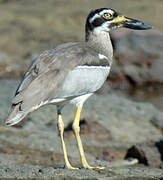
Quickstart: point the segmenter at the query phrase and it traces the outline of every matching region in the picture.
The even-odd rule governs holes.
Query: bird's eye
[[[104,13],[103,16],[105,19],[110,19],[114,16],[112,14],[108,13]]]

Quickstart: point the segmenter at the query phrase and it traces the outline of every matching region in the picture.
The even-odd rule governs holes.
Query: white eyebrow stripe
[[[105,13],[108,13],[113,15],[114,12],[110,9],[106,9],[108,10],[104,10],[99,13],[101,15]]]
[[[97,18],[102,17],[98,14],[96,14],[88,21],[91,23]]]
[[[110,9],[106,9],[102,11],[101,12],[94,15],[89,21],[91,23],[97,18],[101,17],[101,15],[105,13],[109,13],[113,15],[114,12]]]

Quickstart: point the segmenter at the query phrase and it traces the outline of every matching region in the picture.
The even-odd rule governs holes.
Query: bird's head
[[[102,31],[109,32],[118,28],[123,27],[132,29],[137,30],[144,30],[151,29],[152,27],[151,25],[138,20],[127,17],[118,13],[114,10],[109,8],[99,8],[101,9],[96,9],[90,12],[90,13],[87,18],[86,25],[86,31],[94,31],[95,29],[98,30]]]

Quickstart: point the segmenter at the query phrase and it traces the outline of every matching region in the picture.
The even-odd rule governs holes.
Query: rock
[[[155,145],[155,143],[142,143],[144,144],[139,144],[135,145],[128,149],[127,153],[125,157],[126,158],[134,158],[138,159],[139,163],[141,163],[150,167],[159,168],[161,165],[161,155],[158,149]]]
[[[158,128],[151,123],[151,119],[160,120],[160,117],[163,117],[163,113],[155,108],[151,104],[145,103],[137,103],[115,95],[116,94],[104,95],[106,96],[98,95],[93,95],[87,102],[84,107],[81,119],[85,119],[88,127],[87,131],[90,130],[94,133],[99,133],[92,130],[93,127],[97,128],[98,125],[101,129],[100,130],[101,132],[103,128],[106,134],[110,134],[106,140],[105,145],[110,143],[107,140],[111,139],[118,142],[122,144],[126,142],[129,143],[138,143],[151,140],[155,140],[161,137],[161,132],[162,131],[158,132]],[[40,131],[40,129],[52,129],[52,135],[54,130],[53,128],[56,124],[56,115],[55,106],[50,105],[41,108],[29,115],[25,122],[23,129],[28,130],[36,130]],[[0,99],[1,97],[0,104],[1,107],[0,112],[1,115],[0,118],[1,122],[7,115],[9,107],[9,103],[11,102],[11,98],[15,92],[19,81],[9,80],[0,80]],[[64,107],[63,116],[66,128],[73,119],[74,115],[73,114],[74,110],[71,105]],[[51,122],[50,126],[46,125]],[[101,140],[99,138],[99,143]],[[152,136],[149,135],[152,134]]]
[[[157,142],[156,141],[155,145],[160,153],[161,155],[161,159],[163,162],[163,140],[161,140]],[[162,166],[163,168],[163,163]]]
[[[151,80],[151,81],[158,82],[162,83],[163,81],[163,69],[162,71],[163,65],[163,59],[158,59],[152,63],[150,69],[149,68],[149,73],[152,79]]]
[[[61,178],[60,173],[64,173],[64,178],[72,177],[76,179],[80,177],[87,178],[94,178],[98,179],[103,178],[110,177],[110,179],[122,177],[130,178],[129,171],[136,177],[138,177],[137,172],[140,172],[139,177],[143,179],[145,177],[151,178],[155,173],[156,177],[161,177],[160,170],[158,169],[153,169],[149,170],[138,165],[138,167],[132,167],[133,163],[125,160],[122,160],[124,157],[128,148],[138,143],[145,143],[150,141],[159,142],[162,137],[162,131],[151,123],[151,119],[156,120],[163,116],[163,113],[158,110],[148,103],[137,103],[116,95],[114,94],[110,94],[105,96],[99,95],[94,95],[88,100],[83,109],[81,120],[81,136],[88,161],[92,165],[101,165],[107,167],[105,171],[95,171],[83,170],[77,171],[63,170],[64,160],[57,129],[56,114],[55,107],[51,105],[43,107],[29,115],[27,118],[25,118],[22,125],[18,127],[3,127],[3,122],[7,115],[11,100],[11,99],[18,84],[18,80],[0,80],[0,121],[2,125],[0,127],[0,175],[3,177],[9,178],[10,176],[17,177],[21,176],[25,178],[39,176],[37,177],[43,178],[47,177]],[[74,115],[73,116],[74,108],[71,106],[66,106],[63,112],[63,117],[65,125],[65,139],[70,160],[74,166],[82,167],[81,166],[79,155],[76,145],[76,142],[71,128]],[[124,166],[130,166],[128,168]]]
[[[36,54],[28,54],[28,56],[23,58],[25,60],[23,60],[18,56],[11,56],[6,53],[2,51],[0,51],[0,78],[21,78],[31,63],[33,59],[38,55]]]
[[[7,53],[0,51],[0,78],[2,78],[7,77],[5,78],[21,77],[24,73],[24,72],[27,67],[26,68],[26,63],[22,64],[22,63],[18,57],[12,57],[7,54]]]
[[[156,120],[154,116],[151,120],[151,122],[152,124],[162,131],[163,131],[163,118],[162,116],[158,117]]]
[[[123,73],[127,80],[134,86],[142,86],[147,84],[148,83],[163,83],[163,72],[162,74],[163,65],[162,61],[163,57],[163,33],[159,32],[155,30],[145,31],[135,31],[120,29],[122,30],[112,32],[111,35],[114,46],[115,52],[115,58],[116,58],[118,62],[117,63],[121,68],[121,73]],[[119,71],[117,75],[118,77],[119,75]]]

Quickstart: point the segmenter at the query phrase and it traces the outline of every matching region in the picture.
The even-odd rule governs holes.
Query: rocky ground
[[[3,122],[7,115],[10,101],[14,91],[18,85],[18,81],[14,80],[0,80],[0,119],[1,123],[0,130],[0,177],[3,178],[27,178],[31,177],[36,178],[76,179],[161,179],[163,176],[163,170],[160,169],[163,165],[162,159],[163,153],[162,132],[163,126],[162,116],[163,118],[163,113],[156,109],[153,105],[145,103],[138,103],[130,101],[122,97],[119,97],[114,94],[104,96],[100,95],[95,95],[91,97],[85,105],[81,119],[81,135],[88,160],[93,165],[98,164],[106,167],[106,169],[98,171],[82,169],[78,171],[74,171],[63,169],[64,164],[62,151],[60,145],[60,141],[57,130],[56,121],[56,114],[55,107],[51,105],[44,107],[28,116],[22,123],[14,127],[4,127]],[[65,139],[72,164],[76,166],[81,167],[75,139],[72,130],[72,124],[74,107],[68,105],[64,111],[63,115],[65,124]],[[133,165],[137,160],[142,164]],[[132,160],[125,160],[125,158],[129,158]]]
[[[132,96],[123,92],[114,92],[113,88],[130,90],[131,94],[136,90],[142,88],[154,89],[159,90],[159,95],[155,94],[154,102],[159,109],[163,109],[163,97],[162,92],[163,76],[162,72],[163,66],[163,33],[163,22],[160,15],[163,10],[162,0],[126,0],[122,1],[118,0],[103,0],[97,1],[91,0],[77,1],[69,0],[48,0],[44,1],[36,0],[0,0],[0,91],[0,179],[59,179],[57,180],[70,179],[109,179],[113,180],[124,179],[129,179],[133,180],[142,179],[153,179],[151,180],[163,179],[163,112],[152,105],[153,104],[136,102],[127,98]],[[64,169],[64,164],[63,155],[57,130],[56,113],[55,107],[51,105],[42,108],[31,114],[21,123],[17,126],[11,127],[4,127],[4,121],[7,116],[13,95],[20,80],[13,80],[21,77],[33,59],[43,50],[55,47],[57,44],[70,41],[80,41],[84,39],[84,28],[85,18],[90,10],[99,7],[110,7],[116,9],[126,15],[132,17],[151,23],[155,28],[150,31],[131,31],[122,29],[111,34],[115,53],[114,62],[110,76],[108,80],[100,91],[89,99],[84,107],[81,119],[81,135],[87,158],[91,165],[97,165],[106,166],[105,170],[86,170],[82,169],[75,171]],[[81,165],[75,139],[72,130],[72,126],[74,107],[68,105],[64,110],[65,134],[65,139],[68,149],[70,160],[74,166],[82,167]],[[137,100],[149,100],[147,93],[138,91]]]

